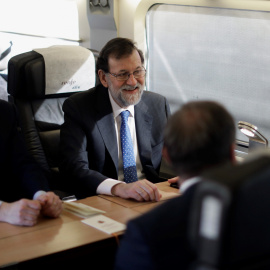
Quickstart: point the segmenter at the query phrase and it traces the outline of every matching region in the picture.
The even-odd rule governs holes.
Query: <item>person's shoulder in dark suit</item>
[[[14,105],[4,100],[0,100],[0,123],[1,127],[0,136],[0,151],[1,149],[0,156],[0,160],[2,160],[1,165],[4,160],[8,159],[8,154],[9,150],[13,150],[8,148],[12,146],[11,143],[11,138],[13,133],[14,135],[14,131],[17,127],[17,119],[16,110]]]
[[[9,123],[8,119],[11,118],[15,119],[16,115],[15,108],[13,104],[4,100],[0,99],[0,109],[1,115],[2,113],[6,113],[6,114],[4,118],[3,115],[2,116],[0,119],[1,123],[3,121],[8,121]]]
[[[63,110],[68,116],[73,118],[77,121],[87,122],[89,118],[89,115],[93,115],[97,113],[97,111],[101,110],[106,112],[112,110],[111,105],[109,100],[109,96],[107,88],[103,87],[104,86],[100,84],[86,91],[79,92],[74,94],[65,100],[63,106]]]
[[[155,121],[159,121],[161,120],[157,117],[160,115],[165,115],[166,119],[167,118],[171,115],[170,107],[166,97],[154,92],[146,90],[144,90],[142,95],[141,100],[138,104],[140,106],[142,106],[142,103],[146,104],[149,109],[149,110],[154,117]]]
[[[33,195],[40,190],[49,191],[48,181],[38,165],[28,151],[25,143],[18,118],[18,114],[15,104],[2,100],[0,100],[0,123],[1,127],[0,136],[0,168],[2,175],[8,175],[9,181],[4,180],[7,178],[2,179],[1,184],[1,193],[0,191],[1,200],[9,201],[14,201],[23,197],[32,199]]]
[[[175,269],[181,266],[181,269],[185,269],[190,264],[194,257],[191,247],[190,248],[187,235],[188,229],[188,225],[189,211],[193,194],[196,188],[196,184],[183,195],[165,202],[151,211],[130,221],[127,226],[127,229],[120,243],[120,246],[116,257],[115,270],[130,269],[128,270],[138,269],[142,270],[161,269]]]

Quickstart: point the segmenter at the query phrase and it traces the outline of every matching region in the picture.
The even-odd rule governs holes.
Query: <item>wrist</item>
[[[5,202],[4,201],[0,201],[0,222],[5,222],[6,221],[5,218],[5,209],[4,211],[5,205],[4,207]]]
[[[114,196],[120,196],[120,192],[121,186],[125,185],[125,183],[118,183],[111,188],[111,194]]]

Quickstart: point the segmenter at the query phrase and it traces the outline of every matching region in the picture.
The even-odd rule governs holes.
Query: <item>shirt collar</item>
[[[108,90],[110,102],[111,102],[113,112],[114,116],[115,119],[122,111],[128,110],[130,113],[130,115],[134,117],[134,105],[131,105],[126,108],[123,108],[121,107],[116,103],[111,95],[110,91]]]
[[[184,181],[183,182],[180,187],[180,193],[182,194],[189,188],[193,185],[202,180],[201,179],[200,177],[193,177]]]

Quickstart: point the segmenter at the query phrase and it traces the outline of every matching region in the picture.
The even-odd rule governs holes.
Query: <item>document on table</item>
[[[126,229],[126,225],[118,222],[112,219],[100,214],[101,215],[96,215],[92,217],[82,220],[82,222],[93,227],[106,233],[111,234],[117,232],[123,231]]]
[[[107,212],[98,209],[81,203],[73,202],[64,202],[63,205],[65,210],[66,210],[74,214],[84,218],[97,214],[100,214],[105,213]]]

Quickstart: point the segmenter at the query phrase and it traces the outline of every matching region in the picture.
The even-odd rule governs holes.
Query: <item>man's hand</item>
[[[0,221],[6,222],[14,225],[31,226],[35,225],[37,222],[38,217],[40,213],[41,207],[41,203],[35,200],[21,199],[21,200],[11,203],[9,203],[3,202],[0,207]]]
[[[158,190],[155,184],[152,183],[145,179],[144,180],[140,180],[132,183],[127,184],[121,183],[114,186],[113,185],[112,191],[111,191],[113,195],[121,197],[126,199],[130,198],[134,199],[138,201],[159,201],[161,197],[161,195]]]
[[[179,177],[177,177],[179,176],[168,179],[168,182],[171,183],[177,183],[179,181]]]
[[[62,210],[62,202],[58,196],[54,193],[52,192],[48,192],[45,194],[43,194],[38,197],[37,200],[41,203],[42,207],[41,212],[43,215],[55,218],[59,216],[61,214]]]

